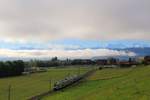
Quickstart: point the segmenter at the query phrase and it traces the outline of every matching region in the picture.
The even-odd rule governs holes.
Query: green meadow
[[[65,89],[52,94],[42,99],[45,100],[150,100],[150,66],[137,66],[139,67],[129,68],[121,68],[107,69],[99,70],[91,76],[87,78],[87,79],[80,82],[80,83]]]
[[[79,71],[79,66],[75,66],[78,68],[74,68],[71,66],[64,68],[51,68],[46,72],[32,74],[28,75],[20,76],[5,78],[1,78],[0,81],[0,100],[8,100],[9,90],[9,86],[11,86],[10,91],[10,100],[25,100],[31,97],[39,94],[45,92],[50,91],[48,90],[52,89],[52,85],[53,85],[55,81],[62,79],[67,76],[70,75],[81,73],[83,73],[90,69],[89,68],[81,67]]]

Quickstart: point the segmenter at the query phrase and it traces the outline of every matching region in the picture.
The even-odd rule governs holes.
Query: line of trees
[[[24,61],[20,60],[12,61],[4,61],[6,62],[0,61],[0,77],[4,77],[20,75],[25,71],[26,73],[26,70],[32,70],[33,68],[48,67],[55,67],[71,65],[119,65],[124,66],[135,65],[139,63],[134,59],[130,58],[129,59],[128,61],[119,61],[119,59],[112,58],[104,59],[90,60],[92,59],[76,59],[72,60],[68,59],[64,60],[59,60],[57,59],[59,58],[55,57],[50,60],[36,60]],[[150,64],[150,56],[146,56],[143,60],[144,64]]]
[[[0,77],[4,77],[13,76],[21,75],[24,70],[25,65],[23,61],[22,60],[18,60],[16,61],[10,61],[2,62],[1,60],[0,65]]]

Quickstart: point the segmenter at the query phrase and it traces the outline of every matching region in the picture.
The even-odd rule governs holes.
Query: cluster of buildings
[[[111,68],[112,66],[116,67],[116,65],[122,67],[129,67],[135,65],[143,64],[147,65],[150,64],[150,56],[146,56],[144,57],[139,57],[129,58],[125,60],[122,60],[118,58],[110,57],[112,58],[102,59],[94,59],[96,60],[88,59],[79,59],[69,60],[71,59],[61,60],[56,59],[54,60],[55,59],[48,61],[37,61],[35,60],[33,64],[33,61],[27,62],[26,61],[27,65],[31,65],[27,67],[26,66],[24,70],[26,75],[28,73],[42,72],[47,70],[47,67],[57,67],[77,65],[104,65],[102,66],[108,65],[106,66],[107,68],[109,64]]]
[[[144,57],[139,57],[129,58],[126,60],[122,60],[117,58],[113,58],[112,56],[112,58],[102,59],[90,60],[92,59],[76,59],[71,61],[71,64],[74,65],[89,65],[93,64],[100,65],[116,65],[125,66],[129,66],[129,67],[133,65],[144,64],[150,64],[150,56],[146,56]]]

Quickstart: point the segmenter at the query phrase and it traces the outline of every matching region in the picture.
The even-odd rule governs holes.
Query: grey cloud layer
[[[114,39],[141,39],[146,40],[144,39],[150,40],[150,0],[1,0],[0,3],[0,39],[12,39],[35,40],[46,40],[66,38],[70,38],[93,39],[107,39],[105,40]]]

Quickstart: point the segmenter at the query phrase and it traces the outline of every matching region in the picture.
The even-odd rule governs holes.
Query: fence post
[[[8,88],[8,100],[12,99],[11,98],[11,85],[9,85]]]
[[[51,91],[52,85],[51,87],[52,83],[52,80],[50,78],[49,83],[49,91]]]

